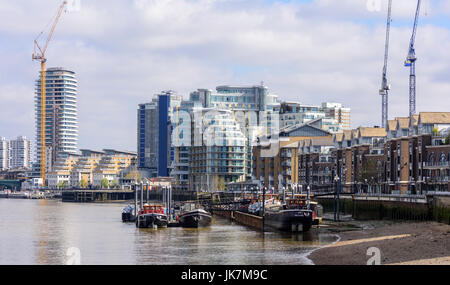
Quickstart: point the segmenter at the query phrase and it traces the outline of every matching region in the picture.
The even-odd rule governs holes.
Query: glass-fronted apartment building
[[[201,113],[203,120],[203,129],[196,128],[192,130],[193,138],[191,139],[192,145],[189,152],[189,183],[191,190],[199,192],[220,191],[225,189],[227,183],[241,181],[246,181],[248,174],[247,168],[249,161],[247,155],[247,143],[248,139],[242,131],[240,125],[236,121],[233,112],[229,110],[222,110],[211,108],[195,108],[192,113],[196,114]]]
[[[192,117],[191,117],[194,106],[200,107],[202,106],[199,101],[189,100],[181,101],[180,106],[175,108],[173,119],[171,122],[173,132],[172,133],[172,147],[174,150],[173,168],[171,170],[171,176],[173,179],[172,187],[176,190],[188,191],[189,187],[189,163],[191,140]]]
[[[175,150],[171,143],[171,135],[173,127],[171,124],[171,119],[174,113],[175,108],[179,107],[181,100],[181,96],[176,95],[174,91],[164,91],[154,97],[150,103],[140,104],[137,111],[137,120],[138,124],[137,133],[138,165],[139,170],[144,173],[144,177],[168,177],[173,167],[173,162],[175,158]]]
[[[245,86],[233,86],[226,85],[217,87],[215,91],[208,89],[199,89],[190,93],[189,100],[182,102],[178,110],[174,124],[178,129],[174,140],[189,142],[184,145],[179,144],[175,149],[175,160],[173,174],[175,188],[198,191],[212,191],[223,189],[229,182],[244,181],[251,178],[252,164],[252,147],[256,142],[256,138],[264,131],[278,127],[278,119],[273,120],[272,114],[279,115],[280,105],[276,95],[270,93],[265,85]],[[205,140],[204,132],[211,129],[216,134],[220,128],[227,128],[231,130],[226,136],[236,136],[231,144],[222,142],[221,145],[210,145]],[[217,116],[216,120],[209,120],[207,114],[213,114]],[[188,119],[190,124],[185,124]]]
[[[77,153],[78,133],[77,96],[77,80],[74,72],[65,68],[57,67],[55,68],[48,68],[46,72],[46,111],[45,134],[45,142],[41,142],[41,76],[36,80],[35,87],[35,111],[36,133],[36,164],[33,170],[38,173],[40,171],[41,149],[41,144],[45,143],[47,154],[46,172],[52,171],[52,165],[56,160],[58,153],[64,152],[67,153]]]

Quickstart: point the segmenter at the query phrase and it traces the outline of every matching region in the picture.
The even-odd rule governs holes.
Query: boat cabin
[[[159,204],[145,204],[143,207],[143,211],[142,208],[139,212],[139,214],[165,214],[165,212],[163,206]]]
[[[308,204],[306,199],[300,199],[298,198],[292,199],[291,198],[286,200],[286,208],[291,209],[299,209],[307,207]]]
[[[192,210],[200,209],[202,208],[199,203],[195,202],[187,202],[183,205],[182,210],[185,212],[194,211]]]

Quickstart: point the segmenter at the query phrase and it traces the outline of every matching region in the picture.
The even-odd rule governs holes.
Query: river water
[[[215,217],[211,227],[202,229],[169,228],[165,229],[137,229],[134,224],[121,223],[121,210],[127,204],[84,204],[64,203],[53,200],[38,200],[0,199],[0,264],[23,264],[28,265],[65,264],[72,260],[73,252],[69,252],[69,248],[76,248],[81,264],[92,265],[174,264],[179,265],[227,265],[231,264],[246,265],[309,264],[309,260],[305,256],[312,250],[336,240],[335,236],[313,230],[304,234],[287,234],[275,232],[262,233],[240,225],[235,224],[221,217]]]

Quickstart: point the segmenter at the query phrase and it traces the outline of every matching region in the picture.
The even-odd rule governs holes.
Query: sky
[[[64,67],[76,72],[78,87],[79,148],[100,149],[109,148],[136,151],[136,111],[139,103],[149,102],[155,94],[164,90],[174,90],[187,99],[189,93],[200,88],[212,89],[220,85],[256,85],[262,82],[282,100],[318,105],[322,102],[339,102],[350,108],[352,127],[381,125],[381,99],[378,92],[381,82],[384,53],[387,0],[305,0],[301,1],[235,0],[72,0],[71,9],[63,13],[47,52],[47,67]],[[35,141],[34,96],[34,81],[38,78],[39,63],[31,60],[34,39],[42,30],[46,32],[62,0],[0,0],[0,137],[11,139],[23,134]],[[450,111],[450,0],[423,0],[416,40],[417,111]],[[407,54],[417,2],[412,0],[393,0],[393,16],[388,74],[388,80],[391,85],[389,119],[408,115],[409,71],[403,64]]]

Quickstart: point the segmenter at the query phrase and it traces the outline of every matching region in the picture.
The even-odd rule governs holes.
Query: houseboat
[[[266,205],[265,209],[264,220],[264,225],[281,231],[300,232],[305,232],[309,230],[313,224],[314,217],[314,213],[309,207],[308,203],[306,201],[299,199],[287,199],[285,204]]]
[[[153,228],[157,227],[158,228],[167,227],[168,223],[168,217],[166,211],[161,204],[145,204],[141,210],[139,210],[136,221],[136,227],[141,228]]]
[[[311,226],[320,224],[322,219],[321,217],[323,211],[321,206],[315,202],[309,201],[306,195],[295,195],[295,197],[286,198],[284,202],[278,195],[270,194],[265,196],[264,211],[264,225],[269,228],[276,230],[294,232],[305,232],[309,230]],[[262,204],[261,200],[249,206],[249,213],[256,215],[261,216],[262,212]]]
[[[193,228],[206,227],[211,225],[212,218],[211,214],[202,208],[195,202],[188,202],[183,205],[181,213],[178,218],[179,223],[183,227],[189,228]]]

